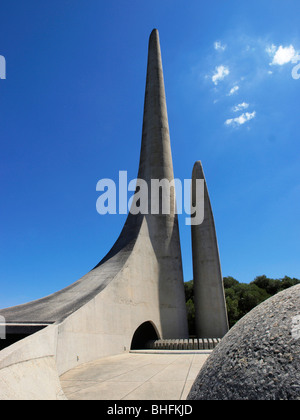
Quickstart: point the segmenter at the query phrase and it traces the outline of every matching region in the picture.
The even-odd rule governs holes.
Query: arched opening
[[[147,321],[140,325],[135,332],[132,339],[131,346],[131,350],[140,350],[145,349],[149,347],[148,344],[150,341],[154,341],[159,339],[158,335],[154,326],[150,321]]]

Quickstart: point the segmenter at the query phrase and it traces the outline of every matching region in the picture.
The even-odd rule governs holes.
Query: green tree
[[[273,279],[269,278],[264,275],[255,278],[253,282],[249,283],[251,284],[255,284],[260,288],[265,290],[268,294],[272,296],[281,291],[300,283],[300,280],[295,278],[291,278],[287,276],[281,279]]]
[[[275,294],[285,289],[300,283],[300,280],[295,278],[291,278],[287,276],[281,279],[273,279],[269,278],[265,275],[261,275],[256,277],[250,284],[242,283],[230,276],[223,279],[228,316],[229,326],[231,327],[241,318],[256,306]],[[190,335],[195,335],[195,315],[194,298],[193,281],[189,281],[184,284],[185,290],[188,320]]]
[[[240,317],[239,304],[239,300],[237,295],[234,289],[230,288],[226,288],[225,291],[226,305],[227,307],[228,319],[230,327],[234,325]]]
[[[244,283],[240,283],[235,279],[231,277],[224,277],[224,286],[227,309],[228,314],[229,326],[231,327],[242,317],[256,306],[271,296],[265,290],[252,283],[248,284]]]
[[[232,288],[234,286],[239,285],[239,284],[238,280],[234,279],[235,278],[228,276],[230,277],[224,277],[223,279],[224,287],[225,289]]]
[[[192,336],[196,335],[195,324],[195,308],[194,303],[192,299],[189,299],[186,303],[187,308],[188,326],[189,330],[189,334]]]
[[[194,293],[193,280],[189,281],[184,283],[185,293],[186,300],[187,302],[190,298],[194,303]]]
[[[270,296],[266,291],[260,288],[254,284],[248,284],[240,283],[237,289],[238,298],[239,302],[239,314],[240,318],[250,311],[256,306],[263,302],[265,300],[269,298]]]
[[[188,321],[189,333],[190,335],[194,335],[196,334],[195,323],[195,314],[194,299],[194,295],[193,280],[184,283],[185,293],[187,312]]]

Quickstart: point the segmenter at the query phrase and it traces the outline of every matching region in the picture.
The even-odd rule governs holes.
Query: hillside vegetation
[[[231,327],[242,317],[256,306],[265,300],[283,290],[300,283],[300,280],[295,278],[291,278],[287,276],[281,279],[272,279],[263,275],[256,277],[251,283],[242,283],[230,276],[223,278],[229,323],[230,327]],[[195,312],[194,303],[193,280],[185,283],[185,291],[190,335],[195,335]]]

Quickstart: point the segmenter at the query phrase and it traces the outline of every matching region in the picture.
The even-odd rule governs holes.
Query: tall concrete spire
[[[194,284],[195,317],[196,323],[196,333],[199,338],[221,338],[228,332],[228,323],[222,275],[216,233],[214,220],[209,196],[206,182],[201,162],[197,161],[194,166],[192,176],[192,201],[195,202],[196,186],[196,179],[204,179],[204,219],[202,224],[198,225],[192,225],[192,246],[193,262]]]
[[[150,239],[155,256],[155,265],[152,261],[152,266],[156,266],[155,278],[157,283],[159,309],[162,338],[188,338],[187,318],[184,289],[181,251],[179,233],[178,219],[175,210],[175,188],[170,188],[170,196],[164,195],[162,190],[158,196],[151,191],[151,180],[165,180],[172,181],[174,176],[165,91],[159,34],[158,30],[154,29],[151,33],[148,45],[148,55],[145,94],[141,148],[138,175],[138,179],[146,181],[148,188],[148,214],[143,215],[130,212],[122,232],[111,252],[114,254],[130,240],[130,244],[144,236]],[[170,212],[163,214],[162,207],[162,200],[169,201]],[[151,204],[160,201],[158,208],[158,213],[153,214]],[[143,251],[143,245],[139,252]]]
[[[145,180],[148,186],[148,215],[133,214],[130,212],[120,236],[110,252],[100,263],[101,264],[113,254],[119,251],[121,246],[123,248],[125,243],[131,242],[138,232],[138,226],[141,226],[143,219],[146,218],[148,225],[152,227],[149,231],[149,235],[153,238],[158,235],[162,239],[152,241],[156,248],[161,246],[173,236],[173,243],[176,243],[176,260],[180,263],[178,267],[178,278],[183,279],[181,263],[181,255],[177,214],[175,214],[175,190],[171,188],[169,197],[162,196],[158,197],[151,195],[151,181],[165,179],[172,181],[174,177],[171,147],[163,71],[159,34],[158,29],[153,29],[149,38],[147,67],[145,92],[141,147],[138,174],[138,179]],[[163,200],[169,199],[170,203],[170,214],[162,214],[161,201],[158,214],[151,214],[151,202],[156,203],[159,198]]]
[[[154,29],[150,36],[148,50],[148,58],[144,108],[141,154],[140,158],[139,177],[148,181],[152,179],[161,179],[165,178],[170,180],[174,178],[170,142],[169,129],[162,63],[158,29]]]
[[[159,273],[158,280],[161,324],[163,336],[175,338],[179,336],[185,339],[188,335],[186,308],[183,281],[183,276],[178,221],[175,211],[175,191],[172,187],[168,197],[162,193],[154,198],[151,192],[151,181],[155,179],[159,181],[163,179],[170,181],[174,179],[173,167],[168,119],[161,53],[158,29],[153,29],[149,41],[147,70],[141,150],[139,172],[139,178],[146,180],[149,188],[149,213],[146,218],[150,238],[159,266]],[[162,213],[162,202],[159,206],[159,214],[151,214],[151,204],[160,198],[161,200],[169,200],[170,211],[167,215]]]

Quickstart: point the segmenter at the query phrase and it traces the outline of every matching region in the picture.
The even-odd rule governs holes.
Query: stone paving
[[[194,351],[172,352],[164,351],[158,352],[150,351],[146,353],[134,352],[103,358],[93,362],[82,365],[63,374],[60,379],[66,398],[72,400],[185,400],[196,377],[211,351]]]

